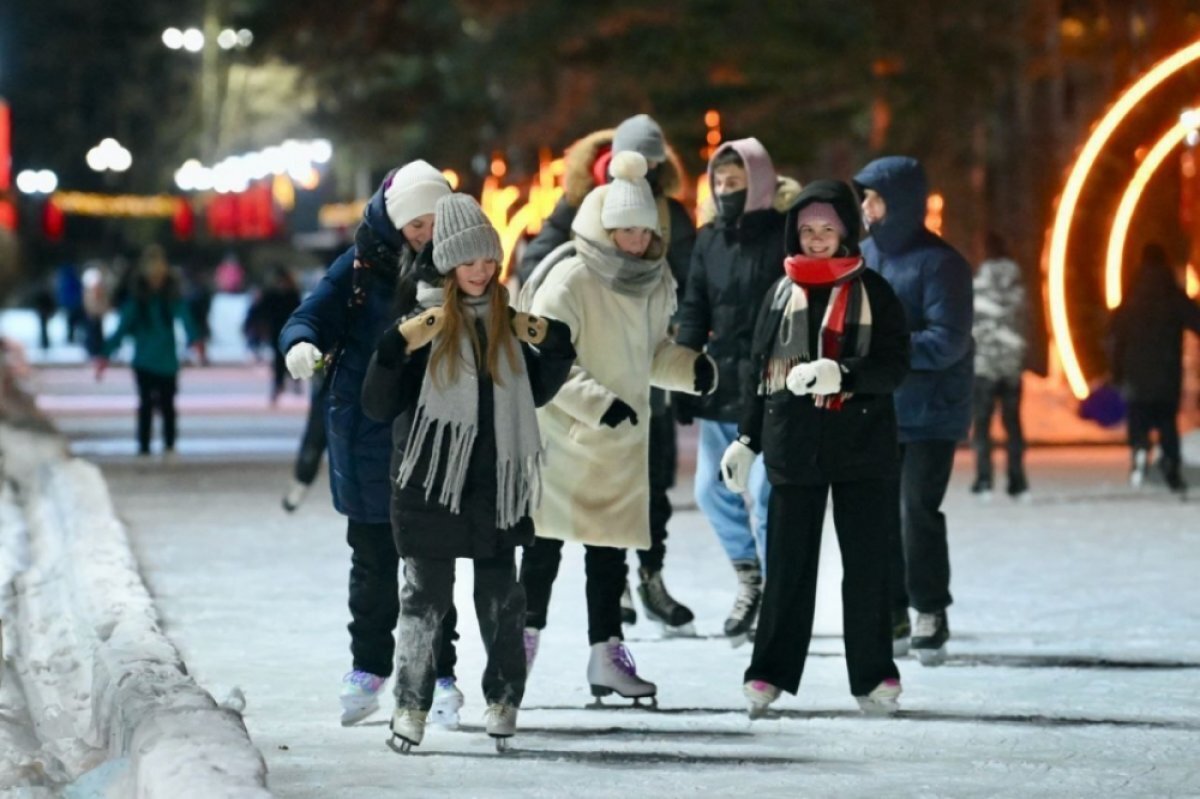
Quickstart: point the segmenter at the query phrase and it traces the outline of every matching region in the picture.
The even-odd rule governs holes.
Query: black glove
[[[676,392],[671,395],[671,403],[676,421],[680,424],[687,426],[694,423],[698,403],[693,396]]]
[[[707,395],[715,388],[716,380],[716,372],[714,364],[710,357],[702,353],[694,360],[694,389],[701,395]]]
[[[395,324],[388,327],[380,337],[377,347],[377,359],[380,365],[386,368],[394,368],[402,363],[406,357],[407,342],[399,330],[399,325]]]
[[[553,352],[563,352],[574,349],[571,343],[571,329],[566,323],[547,317],[542,317],[548,324],[544,340],[537,347]]]
[[[617,397],[612,403],[601,418],[601,424],[611,428],[615,428],[623,422],[627,420],[635,427],[638,423],[638,418],[636,413],[633,408]]]

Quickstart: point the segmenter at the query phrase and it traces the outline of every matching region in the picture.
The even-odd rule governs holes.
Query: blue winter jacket
[[[367,367],[382,332],[395,319],[394,304],[396,273],[373,267],[364,278],[365,296],[362,304],[351,306],[356,246],[352,246],[335,260],[314,291],[299,306],[282,329],[278,346],[285,353],[298,342],[311,342],[323,353],[336,355],[328,381],[326,417],[331,489],[335,509],[357,523],[390,524],[391,484],[389,474],[392,441],[391,424],[372,421],[361,411],[362,386]],[[386,215],[382,186],[369,201],[362,222],[380,257],[396,259],[407,244]]]
[[[873,160],[854,177],[858,189],[874,189],[886,203],[886,218],[869,227],[871,235],[860,247],[868,266],[887,279],[905,309],[910,331],[911,372],[894,395],[901,442],[936,439],[957,441],[966,437],[970,422],[973,375],[973,298],[972,273],[969,264],[956,250],[924,226],[928,186],[920,163],[911,158],[894,156]]]

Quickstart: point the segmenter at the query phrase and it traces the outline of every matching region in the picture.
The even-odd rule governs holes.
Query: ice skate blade
[[[508,752],[510,747],[510,742],[511,736],[492,736],[494,740],[495,749],[498,754],[504,754]]]
[[[751,640],[748,632],[731,636],[727,636],[730,646],[735,649],[744,645]]]
[[[865,697],[856,697],[861,711],[865,716],[872,717],[881,717],[892,716],[899,712],[899,706],[898,701],[894,699],[888,700],[875,700]]]
[[[769,705],[763,705],[751,704],[748,708],[748,718],[752,721],[761,719],[767,716],[769,709]]]
[[[694,638],[698,637],[694,624],[695,623],[689,622],[685,624],[673,627],[665,623],[662,623],[662,636],[665,638]]]
[[[625,709],[629,708],[657,710],[658,706],[656,695],[652,694],[645,696],[626,696],[609,687],[592,684],[591,691],[594,698],[592,702],[585,706],[589,709]],[[600,698],[615,694],[624,699],[632,699],[632,705],[613,705],[605,704]],[[649,705],[643,704],[643,700],[649,700]]]
[[[387,740],[387,745],[394,751],[399,754],[409,754],[416,744],[408,739],[398,735],[394,734]]]
[[[933,667],[943,665],[946,659],[946,651],[944,646],[936,649],[914,649],[912,650],[917,656],[922,666]]]

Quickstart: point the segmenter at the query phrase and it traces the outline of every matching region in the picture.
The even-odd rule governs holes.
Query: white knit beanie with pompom
[[[607,230],[637,227],[659,232],[659,219],[657,203],[645,178],[648,168],[646,158],[636,151],[617,152],[612,158],[609,169],[612,178],[604,198],[601,215],[602,226]]]

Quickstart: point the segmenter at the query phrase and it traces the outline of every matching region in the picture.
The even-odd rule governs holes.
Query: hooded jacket
[[[572,224],[578,238],[596,243],[564,258],[547,275],[532,300],[531,313],[567,323],[578,356],[567,381],[538,415],[547,450],[542,503],[534,514],[536,536],[603,546],[645,548],[649,546],[650,491],[647,476],[649,453],[651,384],[670,390],[694,393],[696,352],[672,343],[667,330],[675,308],[676,282],[663,261],[663,243],[656,237],[646,258],[659,260],[661,276],[645,296],[631,296],[612,289],[592,268],[612,265],[610,261],[589,266],[590,259],[618,259],[599,217],[607,187],[597,187],[584,200]],[[623,422],[613,429],[600,423],[603,416],[618,397],[638,414],[638,425]]]
[[[757,392],[778,334],[777,316],[769,311],[776,289],[772,288],[763,299],[753,335],[752,376],[743,385],[745,409],[739,432],[749,437],[751,449],[762,452],[769,481],[774,485],[787,484],[812,485],[893,477],[898,473],[899,453],[896,415],[892,395],[908,371],[908,333],[903,309],[887,282],[868,268],[860,273],[871,313],[870,346],[865,356],[845,354],[837,360],[843,371],[842,390],[852,394],[838,411],[817,406],[811,396],[798,396],[785,389],[764,397]],[[848,233],[842,241],[843,255],[859,255],[859,216],[853,191],[841,181],[817,180],[805,187],[787,216],[785,246],[787,256],[801,253],[796,225],[798,213],[812,202],[832,204]],[[821,323],[831,294],[831,288],[811,288],[807,290],[809,351],[815,360]],[[791,281],[785,274],[775,285]]]
[[[972,275],[970,266],[956,250],[924,226],[927,189],[923,168],[915,159],[895,156],[878,159],[868,164],[854,179],[858,190],[874,189],[886,203],[886,217],[869,228],[871,236],[861,244],[867,266],[887,279],[906,312],[911,342],[911,371],[895,395],[901,442],[924,440],[962,440],[970,425],[974,357],[972,334],[973,314]]]
[[[565,154],[564,194],[536,237],[526,245],[517,274],[524,284],[544,257],[570,239],[573,220],[587,194],[598,185],[594,168],[597,162],[611,147],[615,129],[606,129],[589,134],[570,146]],[[684,205],[675,196],[682,190],[683,172],[676,153],[668,146],[666,159],[659,169],[655,196],[658,201],[661,230],[668,232],[667,261],[680,289],[684,286],[696,236],[694,224]]]
[[[785,211],[796,199],[800,187],[794,180],[778,178],[765,148],[754,138],[726,142],[715,151],[713,161],[728,149],[738,152],[747,172],[747,197],[744,213],[735,224],[727,224],[718,216],[699,229],[679,318],[676,342],[691,349],[706,350],[718,365],[718,390],[703,398],[682,398],[678,405],[683,415],[719,421],[737,423],[742,417],[742,388],[751,378],[750,352],[755,316],[767,291],[783,273]],[[711,187],[713,176],[711,159],[708,172]]]
[[[388,475],[393,440],[390,423],[375,422],[363,413],[361,401],[363,379],[378,339],[395,316],[396,268],[403,250],[410,249],[402,234],[393,226],[387,214],[383,195],[391,174],[368,201],[357,237],[358,242],[337,257],[312,293],[298,307],[280,333],[279,348],[285,353],[298,342],[312,342],[322,353],[336,355],[327,380],[326,416],[331,488],[335,509],[357,523],[386,524],[390,521],[391,482]],[[356,254],[359,250],[371,266],[362,276],[363,304],[352,304]]]

